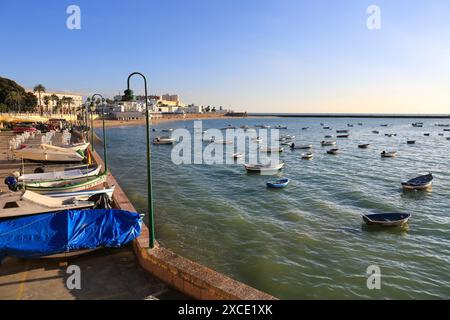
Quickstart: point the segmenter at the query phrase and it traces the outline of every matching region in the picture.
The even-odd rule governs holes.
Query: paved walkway
[[[24,260],[13,258],[5,258],[0,266],[0,300],[32,300],[36,299],[53,300],[72,300],[76,299],[87,300],[130,299],[185,299],[186,297],[164,284],[140,267],[130,245],[119,249],[102,249],[73,258],[67,259],[48,259]],[[66,285],[69,275],[66,268],[71,265],[76,265],[80,267],[81,279],[81,289],[68,289]]]

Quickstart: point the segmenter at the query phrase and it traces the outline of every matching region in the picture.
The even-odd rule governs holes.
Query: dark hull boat
[[[339,150],[340,149],[331,149],[327,151],[327,154],[335,155],[338,154]]]
[[[367,225],[376,225],[381,226],[392,227],[399,226],[404,224],[408,221],[411,216],[411,214],[403,213],[386,213],[382,214],[375,214],[363,215],[363,217],[362,217],[364,221]]]
[[[417,190],[424,189],[428,188],[432,186],[433,176],[431,173],[429,174],[420,176],[402,183],[403,188],[407,190]]]
[[[6,256],[11,256],[21,258],[38,258],[56,254],[103,247],[120,247],[138,237],[141,231],[142,217],[137,213],[115,209],[99,209],[97,210],[69,210],[12,218],[0,219],[0,260]]]
[[[371,145],[369,144],[362,144],[358,145],[358,148],[366,149]]]
[[[273,182],[268,182],[266,183],[267,187],[272,188],[282,188],[286,187],[289,183],[291,181],[287,178],[283,178],[285,179],[280,179]]]

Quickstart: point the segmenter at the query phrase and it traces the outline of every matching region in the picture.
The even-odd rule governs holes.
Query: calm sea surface
[[[291,184],[281,191],[266,189],[265,182],[276,177],[247,174],[242,164],[220,165],[176,165],[171,162],[171,145],[152,146],[152,158],[156,235],[159,242],[178,253],[259,289],[284,299],[373,298],[450,298],[450,177],[449,168],[450,142],[437,133],[449,134],[433,124],[450,122],[449,120],[420,119],[374,119],[250,118],[246,119],[203,121],[203,129],[259,124],[288,126],[288,130],[280,130],[281,134],[296,135],[296,142],[313,144],[314,160],[301,160],[300,155],[304,150],[286,151],[280,157],[287,164],[279,175],[291,178]],[[145,126],[107,129],[110,169],[140,213],[146,211]],[[368,229],[362,225],[361,213],[410,212],[412,217],[407,228],[381,229]],[[435,177],[432,192],[402,192],[400,182],[431,171]],[[331,147],[321,147],[320,142],[328,134],[336,135],[336,129],[349,129],[350,139],[337,139],[341,154],[334,156],[324,153]],[[368,290],[366,270],[369,265],[378,265],[381,270],[381,290]],[[186,128],[193,133],[193,120],[159,124],[156,128]],[[397,158],[381,159],[380,152],[385,149],[398,151]],[[372,143],[370,149],[357,149],[359,143]],[[424,122],[424,128],[413,128],[411,123],[417,121]],[[407,138],[417,140],[416,145],[406,145]],[[330,126],[332,130],[324,130],[319,123]],[[386,137],[384,133],[397,133],[396,137]],[[371,130],[379,130],[381,134],[374,134]],[[354,127],[348,128],[346,123],[352,123]]]

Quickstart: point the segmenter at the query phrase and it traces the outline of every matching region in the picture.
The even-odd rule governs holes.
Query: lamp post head
[[[92,101],[90,104],[90,111],[93,112],[96,110],[96,107],[94,103]]]

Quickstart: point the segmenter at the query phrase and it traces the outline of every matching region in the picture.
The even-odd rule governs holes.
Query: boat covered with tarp
[[[66,210],[35,215],[4,219],[0,219],[0,261],[7,256],[22,258],[38,258],[63,253],[67,253],[80,250],[93,249],[104,247],[120,247],[130,242],[140,235],[142,222],[142,216],[138,213],[115,209],[96,209],[94,210]]]

